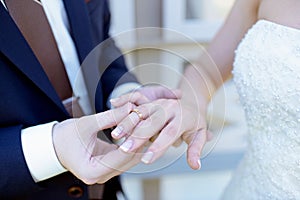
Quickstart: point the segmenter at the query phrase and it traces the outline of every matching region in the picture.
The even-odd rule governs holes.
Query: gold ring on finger
[[[131,111],[132,112],[133,112],[137,114],[140,120],[141,120],[145,119],[143,118],[143,114],[137,109],[136,108]]]

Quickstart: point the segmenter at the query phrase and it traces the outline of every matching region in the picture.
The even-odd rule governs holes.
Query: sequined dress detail
[[[233,70],[234,80],[243,107],[245,111],[248,129],[248,147],[244,157],[234,175],[224,194],[223,199],[234,200],[300,200],[300,30],[264,20],[260,20],[250,28],[237,48],[235,57]]]

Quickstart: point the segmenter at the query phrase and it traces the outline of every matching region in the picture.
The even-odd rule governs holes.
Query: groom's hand
[[[83,117],[76,119],[70,119],[62,122],[54,126],[53,133],[53,142],[56,153],[59,160],[63,166],[77,177],[87,184],[102,183],[115,176],[127,170],[139,162],[140,158],[136,150],[135,150],[130,153],[126,153],[118,149],[116,145],[105,142],[97,138],[97,135],[100,130],[106,129],[114,126],[129,114],[134,106],[130,103],[122,106],[122,107],[97,114]]]

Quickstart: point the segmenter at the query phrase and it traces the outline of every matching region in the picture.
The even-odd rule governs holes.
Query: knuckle
[[[96,183],[96,182],[86,178],[83,178],[81,179],[82,181],[83,182],[87,185],[92,185]]]
[[[135,92],[132,93],[129,98],[129,102],[134,102],[140,98],[141,96],[141,94],[140,93],[135,91]]]
[[[135,106],[134,105],[133,103],[129,102],[128,102],[123,106],[125,107],[122,107],[123,114],[124,113],[129,114]]]
[[[135,97],[138,99],[145,97],[144,96],[141,92],[137,91],[136,93],[135,91]]]
[[[156,142],[155,142],[149,147],[149,151],[155,152],[156,154],[162,151],[166,145],[167,144],[163,144]]]
[[[164,134],[168,137],[171,138],[177,138],[180,134],[180,133],[178,128],[174,126],[169,126],[171,127],[168,127]]]
[[[88,116],[85,116],[78,118],[76,121],[78,125],[85,124],[88,120],[89,117]]]
[[[100,180],[96,182],[99,184],[103,184],[108,180],[104,180],[100,179]]]
[[[168,101],[169,108],[170,107],[178,106],[178,104],[177,100],[171,99]]]
[[[83,170],[81,170],[78,174],[79,179],[84,182],[84,183],[88,185],[91,185],[97,182],[95,180],[94,177],[90,177],[92,176],[88,174]]]
[[[96,120],[98,127],[102,127],[106,124],[110,124],[110,120],[108,116],[106,115],[101,115],[97,118],[96,119]],[[116,119],[112,116],[109,117],[113,117],[111,118]]]

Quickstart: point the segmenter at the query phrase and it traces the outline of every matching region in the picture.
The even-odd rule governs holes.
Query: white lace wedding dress
[[[234,79],[240,98],[246,114],[249,135],[247,151],[234,176],[224,193],[223,199],[234,200],[281,200],[300,199],[300,30],[264,20],[259,20],[247,33],[236,50],[236,56],[233,69]]]

